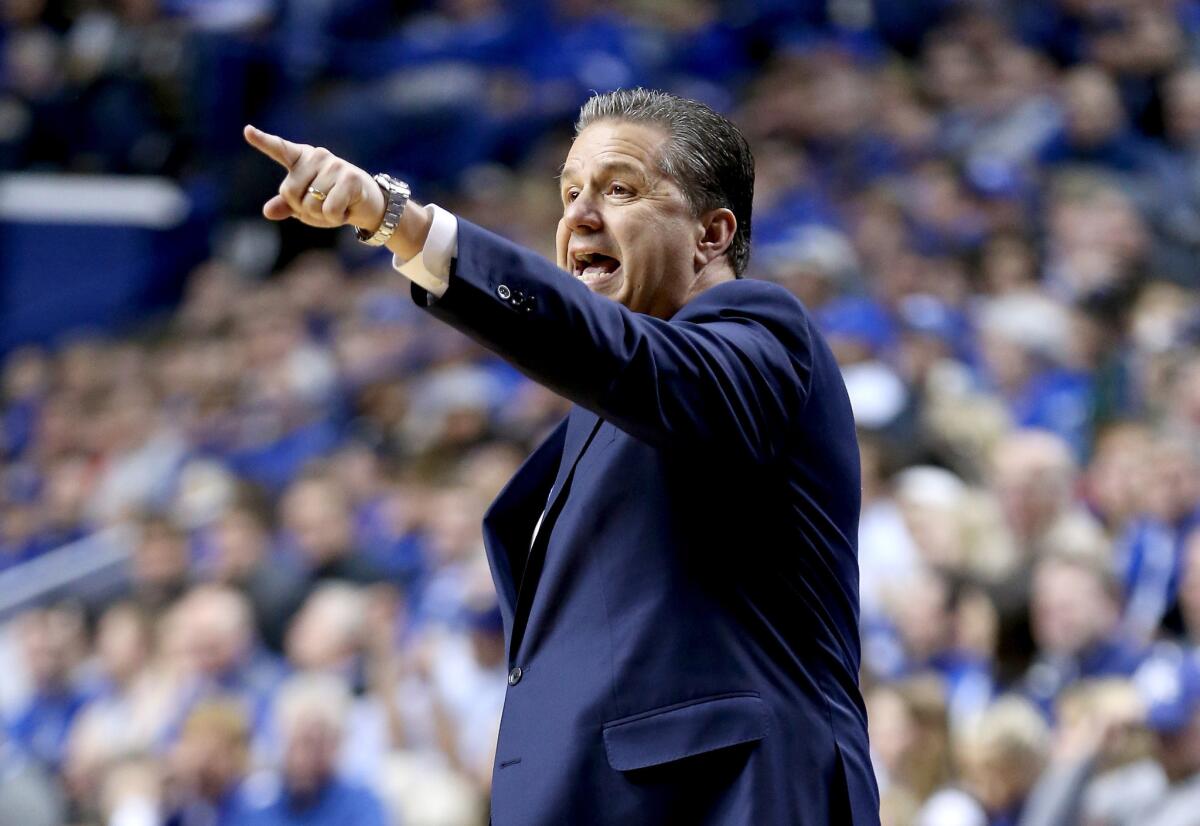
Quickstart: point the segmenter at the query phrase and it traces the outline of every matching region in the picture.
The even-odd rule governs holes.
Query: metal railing
[[[0,573],[0,623],[33,606],[58,599],[75,597],[84,599],[118,587],[126,577],[128,564],[136,537],[136,531],[131,527],[119,526],[103,530],[44,554]]]

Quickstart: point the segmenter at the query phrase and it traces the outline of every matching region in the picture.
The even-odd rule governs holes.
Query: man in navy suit
[[[434,207],[417,207],[401,182],[367,173],[328,153],[246,127],[247,140],[289,170],[277,196],[264,205],[265,216],[329,227],[352,225],[366,243],[386,243],[420,306],[510,360],[530,376],[576,403],[569,417],[533,453],[492,505],[482,526],[505,624],[509,677],[493,775],[492,816],[495,826],[877,824],[878,795],[869,760],[865,713],[859,689],[857,522],[861,495],[853,417],[837,365],[801,303],[776,285],[741,278],[749,253],[753,158],[735,125],[701,104],[642,89],[595,96],[584,106],[561,177],[563,212],[557,235],[557,265]]]

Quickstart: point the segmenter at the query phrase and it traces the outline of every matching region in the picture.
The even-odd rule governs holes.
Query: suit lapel
[[[545,507],[544,517],[535,537],[531,535],[532,543],[527,545],[528,555],[519,579],[519,585],[508,650],[510,662],[519,650],[540,574],[544,563],[549,540],[556,520],[565,502],[578,463],[603,422],[599,417],[583,408],[575,406],[568,417],[561,462]]]
[[[581,457],[586,446],[599,426],[601,420],[594,413],[575,405],[568,416],[562,458],[555,479],[545,506],[547,516],[542,525],[540,533],[549,529],[549,517],[557,501],[564,491],[566,480]]]
[[[533,527],[543,510],[556,468],[561,462],[568,422],[564,419],[530,455],[506,485],[489,508],[483,520],[483,538],[505,626],[510,632],[517,600],[517,584],[522,576],[528,553]]]

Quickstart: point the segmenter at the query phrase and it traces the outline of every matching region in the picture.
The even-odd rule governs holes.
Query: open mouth
[[[611,256],[597,252],[577,252],[572,257],[572,273],[590,287],[611,279],[619,269],[621,265],[619,260]]]

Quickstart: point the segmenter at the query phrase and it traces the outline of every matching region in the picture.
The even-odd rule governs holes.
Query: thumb
[[[266,218],[276,221],[280,221],[285,220],[294,216],[294,212],[288,204],[285,198],[281,195],[276,195],[267,202],[263,208],[263,213]]]

